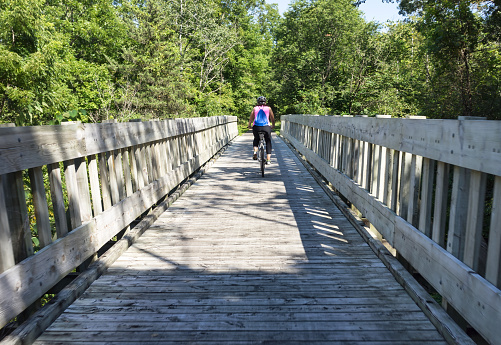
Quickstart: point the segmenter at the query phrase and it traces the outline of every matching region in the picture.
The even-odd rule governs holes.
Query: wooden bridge
[[[250,159],[251,135],[237,136],[236,117],[226,117],[138,123],[60,126],[35,128],[0,128],[0,253],[0,322],[6,335],[1,344],[163,343],[250,344],[262,343],[474,344],[463,330],[474,328],[486,341],[496,345],[501,337],[500,249],[501,245],[499,220],[501,160],[501,125],[492,121],[452,121],[283,116],[282,139],[275,136],[273,162],[262,179],[256,163]],[[402,265],[402,261],[412,273],[417,273],[443,297],[443,310]],[[481,222],[486,202],[490,208],[491,221]],[[40,300],[49,294],[52,300],[40,308]],[[458,326],[444,310],[453,310]],[[451,188],[452,198],[443,196]],[[383,238],[392,255],[379,240]]]

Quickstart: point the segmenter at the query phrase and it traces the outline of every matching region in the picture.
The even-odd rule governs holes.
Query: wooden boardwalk
[[[280,139],[274,138],[273,164],[267,167],[265,178],[261,178],[257,163],[251,160],[251,134],[237,138],[211,169],[156,221],[134,245],[70,307],[58,319],[38,340],[35,344],[115,344],[170,344],[324,344],[340,343],[347,344],[446,344],[439,333],[305,169]]]

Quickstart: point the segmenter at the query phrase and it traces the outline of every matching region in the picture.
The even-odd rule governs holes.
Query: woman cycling
[[[266,99],[263,95],[257,98],[257,105],[253,109],[250,116],[248,127],[253,130],[254,139],[253,142],[253,159],[257,161],[257,153],[259,141],[259,131],[265,132],[265,136],[267,159],[266,164],[269,164],[271,161],[272,143],[271,145],[271,129],[274,128],[274,115],[272,109],[266,105]]]

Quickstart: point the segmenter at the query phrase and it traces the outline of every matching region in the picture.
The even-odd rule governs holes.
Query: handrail
[[[214,117],[142,122],[90,124],[77,123],[60,126],[16,127],[0,127],[0,328],[28,308],[67,275],[91,258],[106,244],[199,168],[239,133],[235,116]],[[32,234],[31,218],[36,220],[36,233]],[[40,250],[35,253],[34,241],[38,242]]]
[[[355,207],[404,259],[428,281],[442,297],[445,304],[449,304],[490,343],[497,343],[501,337],[501,290],[501,156],[501,121],[408,119],[331,116],[287,115],[281,117],[283,136]],[[491,211],[490,219],[484,222],[489,207]]]

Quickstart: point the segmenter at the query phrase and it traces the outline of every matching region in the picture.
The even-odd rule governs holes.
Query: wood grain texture
[[[79,124],[69,124],[64,126],[44,126],[28,127],[0,128],[0,147],[2,147],[0,154],[0,174],[22,170],[59,162],[72,159],[85,155],[85,142],[83,125]]]
[[[236,123],[236,116],[218,116],[214,117],[187,119],[181,119],[161,121],[119,123],[85,124],[69,124],[58,126],[0,127],[0,174],[8,173],[74,159],[104,152],[108,152],[155,141],[199,131],[210,130],[227,123],[230,128],[228,134],[234,135],[238,131]]]
[[[35,214],[38,236],[41,248],[48,246],[52,242],[51,229],[48,206],[45,192],[43,171],[41,167],[37,167],[29,170],[30,181],[32,186],[33,202],[35,210]]]
[[[463,263],[455,258],[441,247],[402,219],[397,217],[396,225],[395,245],[403,256],[420,272],[425,272],[423,275],[447,301],[453,301],[455,309],[465,316],[469,323],[487,339],[491,339],[494,344],[501,338],[501,330],[499,326],[499,320],[501,320],[501,295],[496,287],[490,284],[486,280]]]
[[[471,174],[468,207],[465,238],[465,246],[463,262],[478,272],[482,235],[482,229],[484,210],[484,203],[486,188],[486,175],[477,171],[472,171]]]
[[[418,228],[429,237],[431,236],[432,232],[431,222],[433,189],[434,184],[435,170],[435,161],[425,158],[423,161],[423,178],[422,182],[419,221]]]
[[[0,207],[2,250],[2,260],[5,264],[0,275],[0,328],[5,325],[46,292],[66,275],[95,253],[120,231],[126,228],[143,213],[204,164],[237,133],[236,117],[223,117],[207,119],[190,119],[175,121],[170,124],[170,132],[148,132],[152,129],[165,128],[151,123],[136,126],[117,124],[51,126],[40,128],[5,128],[0,137],[0,154],[1,170],[22,169],[29,167],[38,231],[42,250],[25,260],[33,251],[29,226],[24,229],[22,222],[27,214],[24,197],[19,199],[19,190],[24,196],[24,187],[22,183],[22,170],[2,175],[2,188],[9,181],[3,177],[13,175],[20,176],[21,185],[8,189],[18,194],[14,199],[10,196],[11,204],[16,206],[15,211],[10,213],[20,219],[12,223],[7,207]],[[97,138],[86,131],[98,130],[101,134],[110,129],[117,137],[142,130],[147,131],[139,135],[140,140],[152,140],[159,133],[166,139],[173,133],[178,136],[198,131],[215,131],[215,126],[229,126],[227,130],[217,132],[226,136],[212,137],[213,143],[204,143],[205,149],[192,154],[192,159],[176,164],[176,169],[154,179],[146,173],[145,186],[133,193],[129,165],[128,148],[122,147],[122,139],[118,139],[115,146],[109,144],[108,138]],[[51,184],[55,186],[52,191],[59,224],[65,221],[62,185],[66,185],[71,230],[57,225],[58,241],[52,241],[42,166],[30,167],[36,162],[44,162],[49,168]],[[78,141],[82,135],[93,150],[104,148],[110,151],[93,151],[89,156],[86,144]],[[104,212],[100,213],[99,187],[101,187]],[[58,168],[61,163],[65,165],[64,180]],[[5,187],[0,192],[0,199],[5,202]],[[31,248],[12,247],[26,242]],[[141,147],[149,147],[153,142],[145,142]],[[99,153],[99,168],[94,160]],[[148,163],[143,161],[141,168],[146,169]],[[69,141],[73,130],[73,146]],[[12,256],[15,263],[21,261],[17,265],[12,266]],[[66,160],[53,162],[61,157]],[[92,188],[92,204],[89,188]],[[13,230],[16,238],[12,239]]]
[[[451,200],[447,245],[447,250],[460,260],[462,260],[464,256],[464,250],[466,226],[468,210],[468,195],[465,191],[469,190],[470,176],[470,170],[456,166],[455,165],[453,172],[453,182]]]
[[[89,170],[89,176],[90,186],[92,198],[92,205],[93,211],[95,216],[103,212],[101,194],[100,188],[98,168],[96,155],[92,155],[87,157]]]
[[[288,121],[317,128],[371,143],[410,153],[451,164],[496,175],[501,175],[501,152],[500,145],[501,121],[494,121],[480,120],[476,121],[460,120],[407,119],[387,118],[359,118],[324,116],[287,115],[282,117],[282,121]]]
[[[486,279],[499,288],[501,288],[501,215],[501,177],[497,176],[495,179],[492,208],[490,233],[486,272]]]
[[[71,229],[74,229],[80,226],[82,222],[79,193],[78,183],[75,163],[74,160],[69,161],[65,162],[65,179],[67,187],[68,201],[68,208],[70,216],[70,221]]]
[[[4,175],[0,175],[0,260],[0,273],[5,271],[11,267],[14,266],[15,262],[14,252],[12,244],[12,239],[7,209],[5,202],[5,196],[3,184],[3,179],[7,177]]]
[[[349,222],[336,207],[283,142],[274,137],[273,164],[266,167],[265,178],[261,178],[258,164],[251,159],[251,135],[247,134],[236,140],[210,170],[175,203],[71,306],[37,340],[35,344],[65,343],[80,344],[96,341],[101,343],[224,344],[278,343],[295,344],[344,342],[352,344],[414,344],[422,343],[445,344],[444,340]]]
[[[449,165],[438,161],[437,167],[435,197],[433,217],[432,235],[431,236],[432,240],[441,246],[445,248],[445,244],[446,228],[445,229],[447,210],[447,202],[449,187]],[[428,237],[430,237],[428,233]]]
[[[34,253],[31,230],[30,231],[29,220],[30,219],[26,202],[26,197],[23,180],[23,171],[12,173],[3,176],[2,182],[4,190],[5,200],[5,210],[8,214],[13,249],[16,263],[21,261]]]
[[[79,203],[81,219],[82,222],[90,221],[93,218],[92,211],[89,183],[87,168],[87,164],[86,159],[83,157],[75,160],[77,181],[78,187]]]
[[[466,320],[489,341],[495,343],[501,338],[500,329],[491,322],[501,320],[501,302],[499,289],[489,283],[475,271],[478,267],[482,228],[480,221],[483,215],[485,186],[485,175],[482,155],[488,155],[484,149],[492,143],[478,144],[478,138],[471,139],[478,145],[476,158],[481,164],[480,171],[466,169],[470,165],[463,161],[454,160],[454,179],[452,190],[447,248],[453,255],[449,254],[441,247],[445,245],[445,228],[446,202],[449,179],[449,157],[442,156],[438,162],[438,172],[436,181],[434,222],[432,230],[427,223],[428,219],[422,219],[418,222],[425,227],[420,231],[410,224],[415,222],[415,217],[407,217],[409,209],[409,179],[417,180],[410,172],[414,162],[408,157],[421,151],[415,147],[405,148],[405,141],[409,139],[414,140],[415,130],[407,127],[406,138],[401,138],[401,146],[395,152],[394,157],[401,156],[394,163],[400,162],[398,169],[393,170],[399,173],[398,180],[393,173],[392,179],[395,183],[393,191],[399,190],[398,195],[392,196],[389,206],[379,203],[375,194],[361,190],[360,186],[339,171],[331,168],[328,163],[301,143],[302,138],[296,138],[289,133],[283,134],[294,146],[348,201],[354,205],[397,251],[414,268],[459,311]],[[398,140],[390,137],[385,142],[378,131],[383,129],[365,126],[369,124],[376,126],[376,121],[360,125],[368,131],[360,137],[368,139],[367,132],[377,136],[369,141],[392,148]],[[294,117],[301,126],[322,124],[327,125],[327,121],[334,123],[336,119],[324,120]],[[360,129],[354,126],[346,129],[333,128],[331,129],[358,138]],[[452,128],[450,123],[434,122],[438,126],[443,125],[445,133]],[[426,184],[431,187],[430,176],[432,171],[428,162]],[[472,141],[466,150],[473,150],[475,146]],[[432,154],[425,154],[424,159],[434,159]],[[442,143],[438,137],[430,145]],[[431,231],[435,241],[425,236]],[[459,121],[461,127],[471,125]],[[498,122],[490,122],[494,127],[498,126]],[[496,249],[491,249],[496,260]],[[494,160],[498,152],[493,149]],[[499,137],[486,139],[497,141]],[[428,207],[425,200],[421,206]],[[430,213],[423,207],[422,212]],[[474,159],[473,153],[468,159]],[[457,149],[453,144],[452,151]],[[428,201],[430,196],[424,195]],[[500,265],[494,261],[492,265]]]

